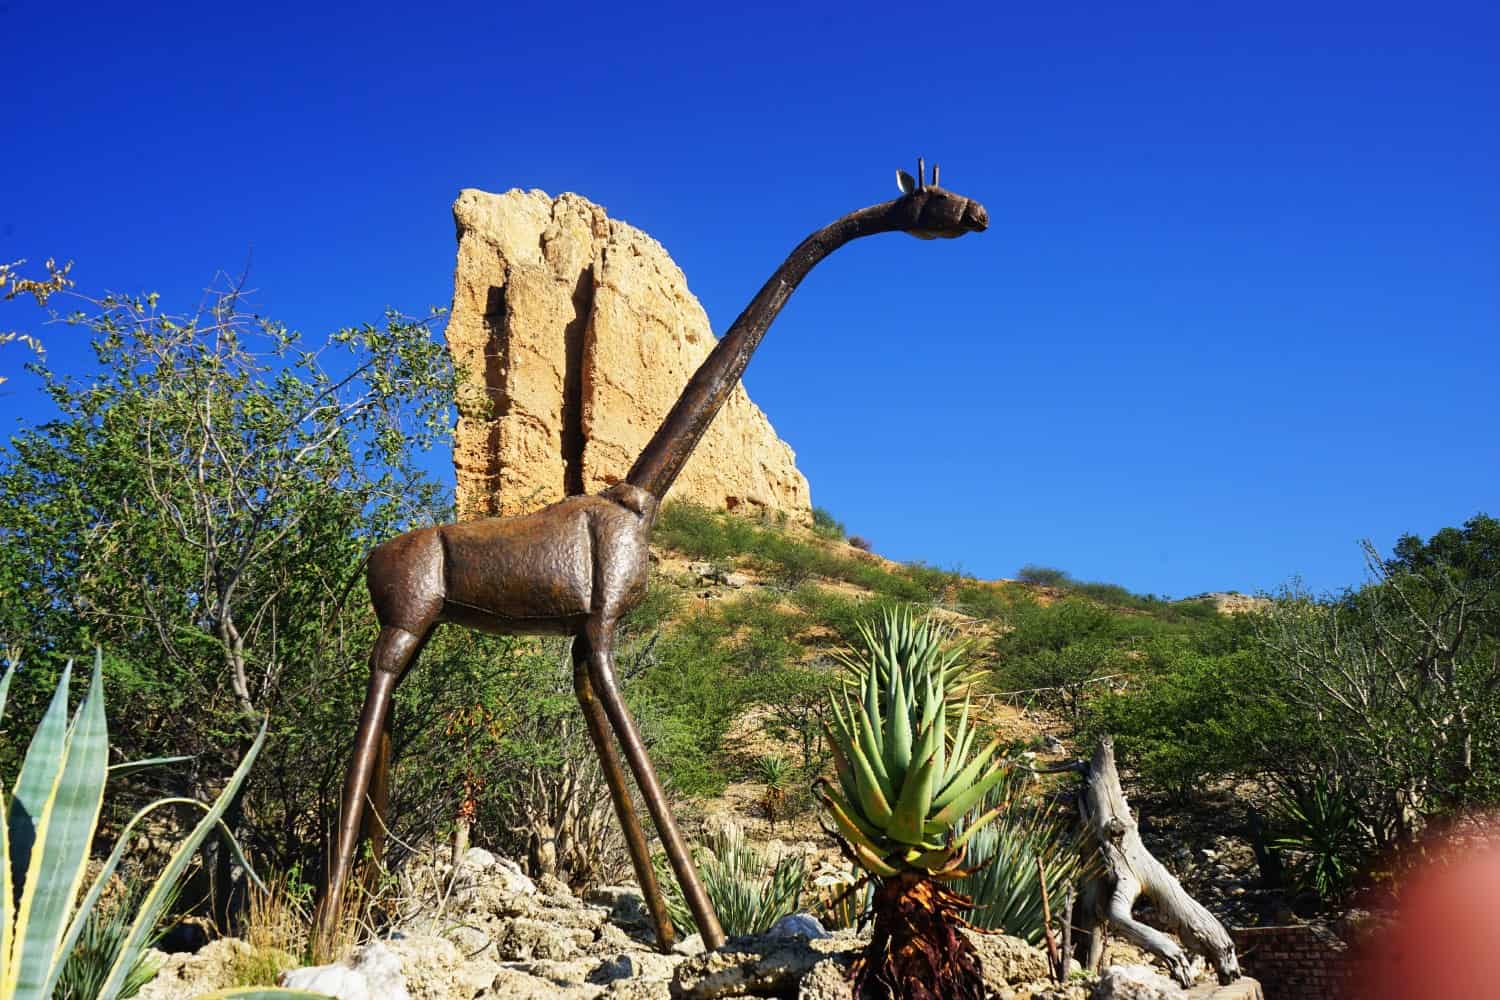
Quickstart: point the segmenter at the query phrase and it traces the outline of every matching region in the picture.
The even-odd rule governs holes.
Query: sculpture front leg
[[[713,908],[703,888],[685,843],[672,816],[654,769],[634,722],[623,701],[615,677],[612,658],[613,622],[590,623],[586,631],[590,652],[589,661],[590,679],[619,741],[656,827],[669,861],[707,949],[716,949],[724,943],[725,937]]]

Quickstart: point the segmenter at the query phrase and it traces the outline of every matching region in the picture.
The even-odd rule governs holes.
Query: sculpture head
[[[955,238],[970,232],[982,232],[988,227],[988,213],[979,202],[938,187],[939,167],[934,163],[931,184],[926,181],[923,160],[919,157],[917,178],[902,170],[897,171],[898,186],[904,196],[894,204],[901,218],[900,229],[920,239]]]

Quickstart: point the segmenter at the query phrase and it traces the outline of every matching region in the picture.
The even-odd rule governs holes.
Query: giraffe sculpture
[[[641,600],[648,586],[650,533],[661,502],[704,433],[737,384],[759,342],[793,290],[819,261],[853,239],[900,230],[923,239],[950,238],[987,229],[988,216],[982,204],[939,188],[936,164],[929,185],[920,158],[917,178],[898,170],[900,198],[850,213],[804,239],[763,286],[698,369],[624,480],[593,496],[572,496],[526,516],[478,520],[413,530],[374,547],[367,561],[367,585],[380,629],[370,656],[370,677],[343,794],[337,839],[315,927],[325,943],[336,925],[362,828],[370,828],[375,856],[379,858],[388,793],[390,708],[393,692],[438,624],[451,623],[502,634],[551,634],[572,636],[573,685],[620,821],[637,879],[663,951],[672,947],[673,930],[614,744],[618,740],[707,949],[717,948],[725,938],[664,797],[658,778],[616,682],[613,651],[616,623]],[[365,822],[367,796],[375,816]]]

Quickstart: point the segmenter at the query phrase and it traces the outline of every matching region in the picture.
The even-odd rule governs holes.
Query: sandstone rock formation
[[[689,291],[683,273],[655,240],[573,193],[551,198],[537,190],[493,194],[467,188],[453,205],[459,248],[447,342],[463,374],[455,448],[459,514],[463,518],[525,512],[573,493],[595,492],[623,477],[715,340],[703,309]],[[725,509],[748,505],[805,517],[811,508],[808,483],[795,466],[793,454],[740,387],[718,415],[669,495]],[[749,275],[746,295],[760,277]]]

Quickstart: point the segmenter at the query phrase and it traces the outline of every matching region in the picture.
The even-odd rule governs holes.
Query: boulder
[[[156,977],[146,984],[137,995],[138,1000],[185,1000],[232,986],[236,963],[243,958],[252,955],[254,950],[248,943],[237,939],[227,938],[210,942],[195,953],[155,954],[160,963]]]
[[[706,313],[687,287],[685,276],[657,241],[574,193],[552,198],[537,190],[493,194],[471,189],[462,191],[453,208],[458,244],[453,306],[444,336],[465,380],[459,390],[454,452],[459,514],[466,517],[527,512],[570,494],[596,492],[625,475],[715,341]],[[810,518],[810,493],[790,448],[778,438],[765,416],[738,385],[694,451],[669,495],[715,507],[782,511],[802,521]],[[744,276],[746,301],[766,275]],[[766,260],[766,274],[778,262]]]
[[[1172,979],[1145,965],[1112,965],[1104,969],[1092,992],[1092,1000],[1176,1000],[1187,992]]]
[[[1051,970],[1045,953],[1021,939],[1007,935],[985,933],[966,929],[962,932],[974,946],[979,956],[986,982],[994,990],[1010,985],[1038,982],[1050,978]]]

